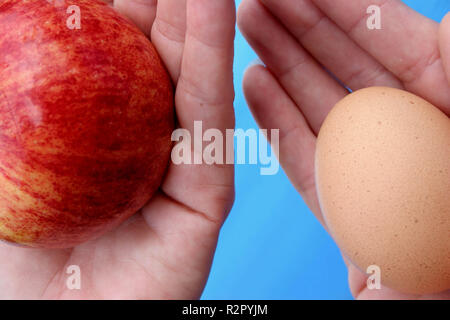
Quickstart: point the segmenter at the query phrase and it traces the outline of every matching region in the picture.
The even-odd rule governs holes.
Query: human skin
[[[171,165],[160,189],[154,198],[141,210],[117,229],[96,240],[91,241],[71,249],[59,250],[27,249],[0,243],[0,299],[195,299],[200,297],[209,273],[220,229],[234,201],[234,170],[232,165],[214,166],[206,165]],[[234,94],[232,69],[235,20],[235,7],[233,1],[223,0],[121,0],[107,2],[135,22],[152,41],[166,66],[176,87],[175,100],[178,127],[193,131],[194,120],[203,121],[203,129],[216,128],[222,130],[234,127]],[[81,290],[69,290],[66,285],[69,265],[79,266],[81,273]]]
[[[317,218],[326,227],[319,207],[314,178],[314,158],[317,134],[330,109],[341,99],[350,93],[342,84],[354,90],[372,86],[388,86],[407,90],[426,99],[450,116],[450,13],[446,16],[440,25],[417,13],[398,0],[362,0],[356,1],[336,0],[243,0],[238,11],[238,27],[265,65],[251,66],[246,72],[244,79],[244,92],[250,108],[261,128],[280,128],[280,162],[291,181]],[[359,299],[450,299],[450,291],[426,296],[406,295],[385,287],[380,290],[369,290],[366,286],[367,276],[344,258],[348,267],[349,283],[352,294]],[[381,6],[382,30],[369,30],[366,26],[366,9],[371,5]]]

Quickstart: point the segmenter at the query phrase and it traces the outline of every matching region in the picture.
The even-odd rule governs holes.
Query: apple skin
[[[116,227],[144,206],[160,186],[170,159],[171,135],[174,128],[174,106],[173,87],[168,74],[151,42],[130,22],[99,0],[63,0],[45,1],[1,0],[0,5],[0,239],[24,246],[42,248],[67,248],[95,238]],[[78,5],[81,13],[81,29],[68,29],[66,22],[70,15],[66,12],[69,5]]]

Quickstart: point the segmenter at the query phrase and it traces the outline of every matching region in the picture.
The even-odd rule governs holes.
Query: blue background
[[[210,277],[202,297],[204,299],[352,299],[347,282],[347,271],[338,249],[332,240],[319,224],[290,183],[282,170],[275,176],[260,176],[260,166],[240,165],[236,167],[236,202],[230,215],[222,230]],[[237,128],[258,128],[248,109],[242,90],[242,77],[246,67],[257,57],[238,31],[236,42],[235,82],[236,92],[236,108]],[[450,0],[405,0],[404,2],[421,13],[439,22],[450,9]],[[237,5],[242,1],[238,0]]]

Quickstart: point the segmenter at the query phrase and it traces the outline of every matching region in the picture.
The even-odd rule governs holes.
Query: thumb
[[[450,86],[450,11],[444,18],[440,24],[439,35],[439,40],[440,52],[445,71],[447,76],[448,83]]]

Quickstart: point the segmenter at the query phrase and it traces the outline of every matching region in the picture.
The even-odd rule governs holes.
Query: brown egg
[[[318,195],[325,219],[332,235],[347,257],[364,272],[373,264],[381,269],[381,283],[393,289],[406,293],[422,294],[439,292],[450,289],[450,119],[441,111],[420,97],[398,89],[374,87],[354,92],[339,102],[330,113],[322,127],[318,138],[316,156],[316,178]]]

